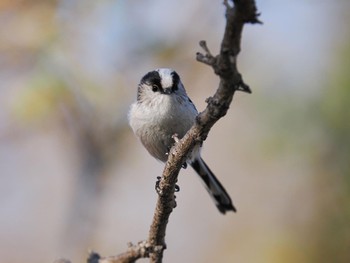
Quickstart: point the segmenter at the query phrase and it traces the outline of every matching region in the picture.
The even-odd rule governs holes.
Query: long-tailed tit
[[[166,163],[169,150],[174,143],[173,135],[182,138],[194,123],[198,113],[194,105],[187,95],[179,76],[174,70],[166,68],[162,68],[149,72],[141,79],[137,92],[137,101],[132,104],[129,114],[129,119],[130,125],[136,135],[150,154],[157,159]],[[220,212],[224,214],[228,211],[237,211],[233,205],[230,197],[222,185],[203,160],[200,155],[200,147],[199,145],[194,148],[187,161],[199,175],[206,188]]]

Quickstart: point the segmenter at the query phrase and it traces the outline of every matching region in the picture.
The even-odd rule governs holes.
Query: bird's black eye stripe
[[[180,79],[179,75],[174,71],[171,73],[173,82],[172,89],[174,91],[178,89],[178,86]]]
[[[141,83],[144,83],[152,87],[152,91],[156,92],[161,90],[161,79],[159,73],[156,71],[150,71],[152,72],[148,72],[141,80]]]

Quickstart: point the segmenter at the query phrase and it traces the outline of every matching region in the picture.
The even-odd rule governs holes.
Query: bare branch
[[[211,128],[220,118],[226,114],[233,97],[235,90],[241,90],[250,93],[251,91],[247,85],[243,82],[241,75],[238,71],[236,66],[237,56],[240,50],[241,35],[244,23],[258,23],[255,1],[240,1],[236,0],[232,8],[225,0],[227,22],[219,56],[214,57],[207,46],[205,41],[201,41],[200,45],[207,54],[203,55],[197,52],[197,60],[213,67],[214,71],[220,78],[220,85],[213,97],[209,98],[207,107],[203,112],[198,115],[196,123],[193,126],[181,140],[175,143],[170,152],[159,186],[163,193],[159,196],[148,240],[151,246],[160,246],[165,250],[165,234],[167,222],[175,203],[174,198],[175,186],[181,166],[186,160],[187,156],[196,144],[201,143],[205,140]],[[162,262],[163,251],[150,254],[151,262]]]
[[[128,244],[128,250],[125,252],[116,256],[103,257],[100,257],[100,255],[93,251],[89,253],[89,257],[88,258],[87,263],[130,263],[134,262],[138,259],[141,258],[145,258],[149,257],[150,250],[152,249],[149,244],[145,241],[141,241],[136,246],[131,243]]]
[[[237,90],[251,93],[249,86],[244,83],[241,75],[237,69],[237,56],[240,52],[241,36],[244,24],[247,23],[261,23],[258,19],[258,14],[254,0],[232,0],[233,5],[230,5],[229,1],[225,0],[224,4],[226,8],[226,25],[219,55],[213,56],[207,46],[205,41],[201,41],[200,45],[206,54],[197,53],[196,57],[198,61],[203,63],[212,67],[214,71],[220,78],[220,83],[218,88],[214,95],[206,100],[208,104],[205,110],[197,116],[196,122],[181,140],[176,140],[175,145],[171,148],[167,162],[163,171],[163,175],[160,180],[157,186],[159,195],[156,206],[152,224],[150,228],[148,240],[129,247],[128,251],[118,256],[102,258],[93,253],[95,261],[87,261],[90,263],[104,263],[133,262],[139,258],[144,257],[150,257],[150,262],[162,262],[163,252],[166,248],[165,237],[167,224],[171,213],[176,205],[175,198],[176,183],[181,166],[185,163],[188,155],[195,145],[200,144],[204,141],[213,125],[222,117],[226,114],[232,101],[234,94]]]
[[[197,51],[196,57],[197,61],[201,62],[208,65],[213,66],[216,64],[216,59],[211,53],[208,47],[207,46],[206,41],[203,40],[199,42],[199,44],[205,52],[204,56],[202,53],[198,52]]]

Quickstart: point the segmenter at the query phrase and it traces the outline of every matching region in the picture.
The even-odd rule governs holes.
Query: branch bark
[[[204,40],[199,43],[204,52],[196,55],[197,60],[212,67],[216,75],[220,76],[220,84],[215,94],[207,99],[208,104],[205,110],[197,116],[196,122],[193,126],[181,140],[177,140],[174,146],[170,151],[169,156],[159,183],[159,195],[156,206],[153,220],[150,228],[148,240],[135,245],[130,245],[128,251],[117,256],[101,258],[97,253],[91,253],[89,258],[88,263],[104,263],[133,262],[142,257],[149,257],[151,262],[157,263],[162,262],[163,253],[166,248],[165,237],[167,224],[171,213],[176,205],[174,196],[176,184],[179,172],[188,155],[196,144],[200,144],[206,139],[211,128],[220,118],[226,115],[236,90],[251,93],[249,86],[245,84],[240,73],[237,71],[237,56],[240,52],[241,36],[244,24],[249,23],[261,23],[258,19],[257,9],[254,0],[232,0],[232,5],[226,0],[224,4],[226,8],[226,24],[224,36],[221,45],[220,53],[216,56],[212,55]]]

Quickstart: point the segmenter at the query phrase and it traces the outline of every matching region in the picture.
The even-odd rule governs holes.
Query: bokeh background
[[[62,256],[76,262],[83,262],[90,248],[104,255],[114,255],[124,251],[128,242],[137,242],[147,237],[156,199],[154,185],[164,166],[150,157],[134,136],[127,123],[128,107],[135,99],[138,81],[147,71],[160,67],[175,68],[181,76],[191,98],[201,111],[205,106],[205,98],[212,95],[218,84],[218,79],[209,67],[195,61],[199,40],[206,39],[214,54],[218,51],[224,28],[224,8],[220,1],[152,0],[141,1],[91,0],[0,0],[0,257],[2,262],[52,262]],[[253,91],[252,95],[237,93],[228,114],[212,130],[204,145],[203,157],[225,186],[238,209],[238,214],[220,215],[192,169],[182,170],[178,181],[182,190],[177,194],[178,206],[170,218],[164,262],[350,262],[350,2],[346,0],[299,0],[269,1],[256,1],[264,25],[245,26],[239,64],[240,70]]]

